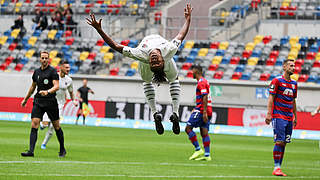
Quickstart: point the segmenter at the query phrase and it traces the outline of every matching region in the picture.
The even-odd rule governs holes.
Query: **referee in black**
[[[66,155],[66,151],[64,147],[64,137],[63,132],[60,126],[59,119],[59,115],[58,104],[56,98],[56,92],[59,88],[59,76],[54,68],[49,65],[49,53],[46,51],[40,51],[40,57],[41,67],[35,70],[32,77],[33,82],[26,96],[21,103],[22,107],[24,107],[30,97],[33,93],[37,86],[37,92],[34,98],[33,107],[31,115],[32,122],[31,127],[29,151],[20,153],[23,156],[34,156],[34,150],[37,139],[38,128],[41,121],[45,112],[46,112],[54,127],[56,132],[57,138],[60,144],[60,148],[59,157],[63,157]]]

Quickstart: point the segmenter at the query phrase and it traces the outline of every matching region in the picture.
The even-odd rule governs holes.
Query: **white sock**
[[[53,134],[54,128],[51,122],[48,128],[48,130],[44,139],[42,143],[43,144],[45,144],[46,145],[52,136]]]
[[[180,98],[180,90],[181,92],[179,80],[175,80],[175,81],[169,83],[171,99],[172,99],[173,112],[177,114],[179,117],[179,113],[178,110],[179,112]]]
[[[144,82],[143,84],[144,88],[144,93],[147,100],[149,106],[152,112],[152,114],[156,113],[157,112],[156,109],[155,94],[155,89],[152,83],[148,83]]]

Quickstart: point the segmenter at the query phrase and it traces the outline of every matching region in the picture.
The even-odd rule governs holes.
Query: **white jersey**
[[[153,73],[150,69],[149,62],[149,55],[151,51],[155,49],[159,49],[160,50],[165,63],[164,64],[164,73],[166,74],[166,78],[171,82],[172,82],[177,79],[178,71],[176,65],[173,59],[173,57],[177,51],[181,43],[181,41],[176,39],[174,39],[170,42],[165,39],[159,35],[148,35],[150,36],[146,36],[136,48],[131,48],[127,46],[126,45],[123,49],[123,55],[134,59],[140,61],[138,68],[140,74],[142,78],[145,82],[150,82],[152,81]]]
[[[66,101],[66,93],[68,89],[68,92],[72,92],[73,90],[73,86],[71,77],[70,77],[67,75],[66,74],[63,78],[59,76],[59,89],[56,93],[56,98],[58,102],[59,105],[64,105]]]

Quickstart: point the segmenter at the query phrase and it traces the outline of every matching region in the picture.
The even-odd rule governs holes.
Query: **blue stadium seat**
[[[318,78],[318,76],[312,75],[310,75],[307,80],[307,82],[312,82],[316,83]]]
[[[21,64],[25,64],[28,63],[29,59],[26,57],[25,57],[21,59],[20,62]]]
[[[71,4],[75,3],[75,0],[69,0],[67,1],[70,5]]]
[[[6,42],[6,43],[10,44],[14,41],[14,37],[10,36],[9,36]]]
[[[284,59],[280,58],[279,57],[276,61],[275,66],[282,66],[284,61]]]
[[[241,80],[250,80],[251,78],[251,73],[247,72],[248,73],[242,73]]]
[[[64,53],[69,50],[70,46],[66,45],[64,45],[61,47],[61,51]]]
[[[129,69],[128,69],[125,75],[128,76],[134,76],[136,72],[136,70],[131,68]]]
[[[189,55],[192,56],[197,56],[198,54],[199,48],[194,48],[191,50]]]
[[[138,42],[140,41],[137,40],[130,40],[129,44],[128,45],[129,47],[134,48],[138,46]]]
[[[240,8],[240,6],[239,5],[235,5],[231,7],[231,12],[237,12]]]
[[[215,55],[218,56],[224,56],[225,52],[225,50],[218,49]]]
[[[261,55],[262,51],[260,50],[254,50],[252,53],[251,57],[258,57],[258,59]]]
[[[59,32],[58,30],[55,36],[55,39],[60,39],[63,35],[64,31],[63,30],[59,30]]]
[[[71,66],[70,70],[70,74],[74,74],[78,72],[79,69],[78,66],[74,65],[72,66]]]
[[[299,39],[299,43],[301,44],[301,46],[307,45],[306,44],[308,41],[308,37],[302,37]]]
[[[289,36],[285,36],[280,39],[280,43],[281,45],[286,44],[289,42],[290,37]]]
[[[178,55],[174,55],[173,58],[175,62],[178,61],[179,56]]]
[[[220,64],[229,64],[230,62],[231,57],[230,57],[227,56],[223,57]]]
[[[28,41],[30,37],[28,36],[24,36],[22,39],[22,44],[25,45],[23,44],[28,44]]]
[[[235,70],[235,72],[243,72],[245,68],[245,65],[238,65]]]
[[[195,59],[195,56],[189,56],[186,58],[186,62],[191,63],[193,63]]]
[[[74,66],[76,61],[75,60],[70,58],[69,60],[68,58],[68,64],[69,62],[70,66]]]
[[[183,41],[182,42],[178,50],[180,51],[184,48],[186,41],[185,40]]]
[[[72,57],[72,52],[68,51],[63,52],[64,54],[64,59],[71,59]]]
[[[8,36],[8,37],[11,36],[11,30],[6,30],[8,31],[5,31],[3,35]]]
[[[83,5],[84,4],[88,4],[89,2],[89,0],[82,0]]]
[[[39,37],[41,34],[41,30],[35,30],[33,34],[31,35],[34,36]]]
[[[241,8],[240,13],[241,17],[244,17],[246,13],[249,9],[249,5],[243,5]]]
[[[277,77],[281,75],[277,74],[271,74],[268,80],[272,80]]]
[[[23,44],[23,49],[25,50],[29,50],[32,46],[30,44],[26,43],[27,44]]]
[[[320,17],[320,6],[316,7],[316,9],[318,12],[316,14],[317,17]]]
[[[319,44],[315,44],[311,45],[311,47],[309,48],[309,52],[313,52],[317,53],[319,48],[318,45]]]

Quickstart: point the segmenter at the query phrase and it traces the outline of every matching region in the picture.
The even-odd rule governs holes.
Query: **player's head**
[[[65,74],[68,75],[70,71],[70,66],[68,61],[66,60],[61,60],[60,63],[60,71]]]
[[[198,79],[196,78],[202,76],[203,73],[202,68],[200,65],[199,65],[193,65],[191,69],[192,69],[193,74],[193,78],[196,79]]]
[[[47,66],[49,62],[49,55],[48,51],[44,51],[46,50],[40,52],[40,61],[42,65],[43,66]]]
[[[160,71],[164,69],[164,60],[162,56],[161,51],[159,49],[156,49],[152,50],[149,54],[149,62],[150,68],[152,72],[156,72]]]
[[[87,83],[88,81],[85,77],[83,80],[83,85],[86,86],[87,86]]]
[[[288,74],[288,75],[292,75],[294,73],[295,69],[295,64],[293,59],[288,59],[284,60],[283,64],[283,68],[284,72]]]

